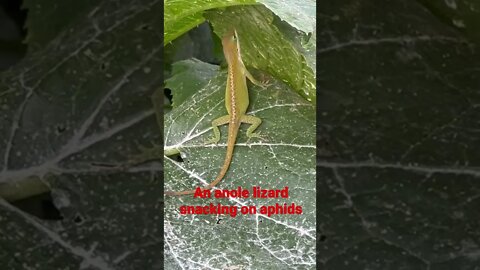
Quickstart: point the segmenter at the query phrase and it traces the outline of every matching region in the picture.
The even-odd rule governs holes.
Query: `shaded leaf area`
[[[247,66],[251,66],[265,71],[286,83],[294,90],[311,102],[315,102],[315,77],[311,68],[305,58],[283,35],[273,23],[274,14],[266,8],[262,6],[250,6],[244,7],[227,8],[223,11],[215,11],[209,12],[206,16],[211,23],[216,34],[221,37],[227,32],[235,28],[239,36],[242,53],[242,57]]]
[[[236,0],[232,1],[214,0],[198,0],[194,1],[188,0],[174,0],[170,1],[165,1],[165,8],[164,17],[165,21],[164,25],[165,41],[166,45],[181,35],[185,33],[194,27],[205,21],[203,14],[204,11],[209,9],[222,8],[235,5],[247,5],[256,4],[255,0]]]
[[[66,267],[92,269],[162,269],[163,263],[160,254],[163,250],[161,239],[162,225],[161,212],[164,204],[159,201],[160,189],[158,183],[148,181],[151,177],[151,172],[128,174],[123,173],[95,176],[83,173],[64,174],[56,179],[58,183],[53,193],[56,204],[63,216],[63,220],[56,222],[44,222],[21,211],[0,200],[0,243],[1,249],[0,260],[4,269],[19,269],[26,265],[31,265],[38,269],[62,269]]]
[[[157,163],[127,169],[115,166],[124,164],[130,155],[139,153],[138,146],[161,141],[150,96],[161,83],[162,32],[158,32],[163,23],[157,14],[162,11],[162,3],[158,1],[132,2],[119,7],[116,1],[104,1],[88,8],[90,17],[76,17],[72,31],[65,29],[42,50],[33,52],[14,69],[2,74],[0,88],[0,193],[7,189],[12,190],[26,181],[38,181],[49,187],[55,204],[64,219],[60,221],[44,221],[22,212],[2,199],[0,205],[0,263],[10,269],[31,268],[40,269],[71,268],[94,269],[161,269],[159,254],[162,250],[161,235],[161,188],[154,180],[162,173]],[[15,196],[29,196],[36,193],[24,184]]]
[[[209,64],[195,59],[186,60],[175,62],[172,66],[172,73],[175,75],[166,80],[165,88],[176,88],[181,90],[173,92],[173,99],[172,106],[176,107],[188,99],[194,93],[199,89],[206,85],[211,78],[215,75],[218,70],[218,66]]]
[[[216,188],[223,189],[236,189],[240,187],[251,190],[253,186],[271,189],[281,189],[288,185],[290,198],[267,199],[241,198],[217,199],[213,197],[204,199],[187,196],[165,198],[165,251],[166,269],[201,269],[205,267],[213,269],[224,269],[228,267],[244,267],[240,269],[313,269],[315,265],[315,151],[314,106],[295,93],[288,90],[287,86],[279,82],[275,82],[266,89],[250,86],[250,113],[264,120],[258,130],[266,138],[262,141],[254,139],[248,142],[245,135],[246,125],[241,126],[232,163],[226,176]],[[211,120],[226,114],[224,100],[226,75],[223,71],[191,97],[192,102],[185,102],[172,110],[165,118],[165,144],[166,152],[173,148],[180,149],[182,161],[177,161],[170,157],[165,157],[165,190],[180,191],[202,186],[214,179],[223,163],[226,147],[226,126],[220,127],[222,138],[218,145],[205,145],[205,141],[211,136]],[[183,205],[205,206],[211,203],[238,207],[254,205],[297,204],[303,207],[303,215],[274,215],[269,217],[261,214],[243,215],[239,213],[235,218],[228,215],[180,215],[179,208]]]
[[[218,64],[223,56],[221,45],[221,41],[216,36],[212,34],[211,26],[206,22],[203,23],[192,29],[185,34],[176,39],[164,47],[164,60],[165,64],[164,77],[169,78],[172,72],[172,63],[193,58],[206,63],[214,64]],[[203,72],[203,69],[198,71]]]
[[[480,215],[477,210],[480,206],[480,126],[478,120],[480,113],[480,62],[479,45],[449,25],[444,23],[418,3],[393,0],[387,1],[345,1],[334,6],[320,4],[319,61],[319,158],[316,165],[319,175],[318,196],[319,232],[325,240],[317,245],[322,269],[474,269],[479,266]]]
[[[460,32],[470,39],[474,40],[478,45],[480,42],[480,33],[478,30],[480,26],[480,2],[473,0],[446,0],[442,1],[428,0],[417,0],[421,3],[433,13],[436,17],[455,28]]]
[[[99,1],[91,0],[82,1],[70,0],[65,0],[61,1],[55,0],[40,1],[36,0],[25,0],[22,7],[28,11],[27,20],[25,24],[25,28],[28,29],[26,40],[29,46],[29,51],[32,52],[42,48],[60,34],[65,34],[69,31],[63,31],[69,28],[74,29],[74,23],[83,17],[89,16],[95,17],[95,10],[91,8]],[[110,1],[111,8],[114,9],[115,2]]]

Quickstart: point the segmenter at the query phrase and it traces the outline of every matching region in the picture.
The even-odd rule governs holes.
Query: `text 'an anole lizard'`
[[[241,123],[246,123],[251,125],[247,130],[246,134],[248,138],[257,137],[261,138],[259,134],[253,132],[262,122],[260,118],[245,114],[249,105],[249,99],[246,78],[256,85],[263,87],[266,86],[253,78],[246,68],[242,60],[240,50],[238,36],[235,30],[226,34],[222,39],[223,50],[228,66],[228,72],[225,96],[225,103],[228,115],[215,119],[212,123],[214,138],[209,142],[216,143],[220,140],[220,132],[218,126],[228,124],[228,134],[226,155],[220,171],[214,181],[201,189],[206,190],[211,189],[221,181],[227,172],[231,162],[238,132]],[[174,192],[170,191],[165,193],[167,195],[181,195],[194,194],[196,190],[187,190],[189,191]]]

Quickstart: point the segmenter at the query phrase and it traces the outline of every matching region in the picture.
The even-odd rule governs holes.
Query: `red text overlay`
[[[192,205],[183,205],[179,207],[180,214],[185,215],[191,214],[200,215],[228,215],[235,218],[238,214],[250,215],[259,214],[265,215],[269,217],[273,215],[299,215],[303,213],[302,206],[291,203],[277,203],[270,205],[257,206],[255,205],[243,206],[216,204],[211,203],[208,205],[198,206]],[[193,198],[200,198],[205,199],[214,197],[215,198],[240,198],[244,199],[249,198],[258,198],[262,199],[277,198],[289,198],[289,191],[288,186],[278,190],[272,189],[265,189],[255,186],[250,189],[245,189],[241,187],[231,190],[222,190],[218,189],[214,190],[204,190],[200,188],[197,188]]]

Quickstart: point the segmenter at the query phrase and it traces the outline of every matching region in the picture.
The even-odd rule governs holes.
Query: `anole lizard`
[[[234,30],[227,33],[222,39],[223,50],[228,66],[228,72],[225,96],[225,103],[228,114],[212,121],[214,137],[209,141],[216,144],[220,139],[220,132],[218,126],[228,124],[228,134],[226,154],[223,165],[214,181],[201,189],[207,190],[212,188],[222,180],[228,170],[231,163],[238,131],[241,123],[246,123],[251,125],[247,130],[246,134],[249,139],[253,137],[262,138],[259,134],[254,132],[262,122],[260,118],[246,114],[249,103],[249,99],[246,78],[256,85],[263,87],[266,86],[253,78],[246,68],[241,57],[239,41],[237,32]],[[194,194],[195,190],[177,192],[169,191],[164,194],[168,195],[181,195]]]

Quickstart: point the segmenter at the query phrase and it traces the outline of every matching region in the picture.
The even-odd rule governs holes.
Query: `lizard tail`
[[[223,165],[220,171],[215,180],[210,183],[206,186],[201,189],[203,190],[209,190],[217,185],[224,177],[228,170],[231,163],[237,135],[238,131],[239,125],[233,125],[232,128],[237,130],[229,130],[229,137],[227,143],[227,148],[225,157]],[[169,191],[165,192],[165,195],[172,196],[176,196],[194,194],[196,190],[189,190],[185,191],[178,191],[180,192]]]

